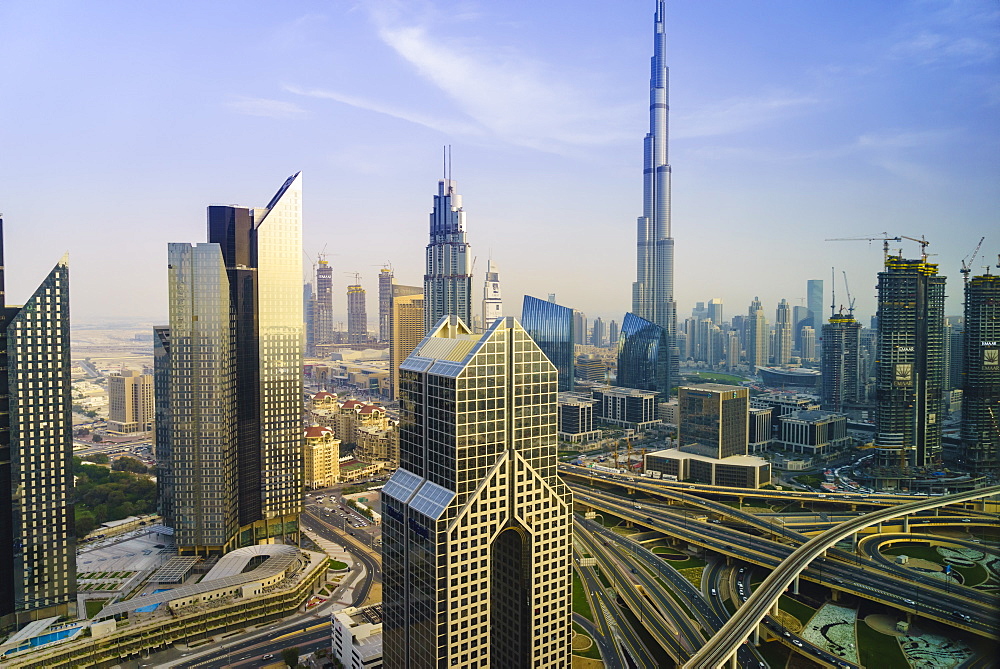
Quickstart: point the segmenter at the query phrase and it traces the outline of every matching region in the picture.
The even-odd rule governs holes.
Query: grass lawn
[[[677,561],[678,560],[667,560],[668,564],[678,570],[689,569],[697,567],[703,567],[707,564],[704,560],[695,557],[691,557],[686,559]]]
[[[603,571],[599,568],[596,570],[598,578],[602,584],[606,588],[610,588],[611,584],[609,580],[605,575]]]
[[[735,385],[739,385],[744,381],[743,377],[714,372],[698,372],[693,375],[699,378],[710,382]],[[684,374],[687,376],[691,376],[691,374]]]
[[[909,557],[922,559],[942,565],[946,564],[943,556],[938,553],[935,547],[926,545],[914,544],[897,544],[880,552],[884,555],[890,556],[905,555]],[[962,575],[963,585],[974,586],[987,581],[988,575],[984,567],[978,563],[968,567],[952,565],[952,570]]]
[[[87,618],[91,618],[99,613],[104,607],[108,600],[87,599],[85,603],[86,609],[86,614]]]
[[[573,612],[582,615],[593,622],[593,614],[590,607],[582,581],[577,571],[574,568],[573,577],[573,600],[572,604]]]
[[[669,558],[683,558],[685,557],[683,553],[680,553],[670,548],[663,546],[654,546],[651,550],[654,554],[666,556]]]
[[[574,654],[579,656],[598,660],[602,659],[598,645],[588,633],[579,624],[574,622],[572,627],[577,634],[587,637],[591,642],[590,647],[584,651],[574,651]]]
[[[859,657],[862,665],[884,669],[908,669],[909,665],[896,638],[882,634],[868,626],[863,620],[858,620],[856,625]]]
[[[344,570],[349,566],[345,563],[334,559],[329,559],[328,565],[330,570]]]
[[[702,575],[704,571],[704,567],[695,567],[686,569],[679,570],[679,573],[692,583],[695,587],[700,589],[701,585]]]
[[[804,626],[815,613],[815,609],[812,608],[785,595],[782,595],[779,602],[779,608],[793,615]]]

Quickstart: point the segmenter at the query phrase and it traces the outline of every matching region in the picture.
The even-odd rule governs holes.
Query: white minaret
[[[495,321],[502,317],[503,305],[499,280],[496,264],[489,259],[484,286],[482,309],[483,319],[483,331],[488,330]]]

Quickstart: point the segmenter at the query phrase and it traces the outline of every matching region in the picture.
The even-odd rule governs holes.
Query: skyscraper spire
[[[654,51],[651,61],[650,96],[650,129],[644,140],[643,211],[637,222],[637,279],[633,286],[633,312],[640,317],[661,327],[667,332],[671,360],[668,385],[676,385],[675,363],[676,337],[676,307],[673,282],[673,240],[671,236],[670,208],[671,168],[668,162],[668,98],[669,76],[666,62],[665,0],[658,0],[654,20]]]

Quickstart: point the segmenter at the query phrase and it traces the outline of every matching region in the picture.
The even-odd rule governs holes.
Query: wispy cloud
[[[308,111],[291,102],[263,98],[245,97],[241,96],[230,101],[226,106],[240,114],[286,120],[291,119],[303,118],[309,115]]]
[[[518,49],[454,36],[455,22],[474,24],[484,18],[472,7],[455,15],[438,16],[433,9],[414,3],[364,2],[380,40],[407,63],[423,83],[434,89],[434,96],[402,98],[399,93],[388,92],[376,98],[329,87],[286,86],[284,90],[299,95],[331,100],[422,125],[444,133],[560,153],[617,141],[627,136],[621,129],[630,109],[597,100],[598,94],[586,84],[586,73],[568,77],[554,66],[531,58]],[[447,111],[428,106],[426,99],[447,100]]]
[[[361,97],[323,89],[309,89],[291,85],[286,85],[283,89],[294,94],[314,98],[331,100],[354,107],[383,114],[450,134],[483,135],[483,128],[473,123],[455,119],[446,119],[420,113],[365,99]]]
[[[783,93],[779,93],[768,96],[745,98],[733,98],[709,105],[691,114],[674,118],[672,136],[679,138],[693,138],[715,136],[734,133],[775,122],[799,114],[820,103],[819,98]]]
[[[560,145],[578,146],[603,144],[619,138],[619,134],[609,121],[623,111],[613,105],[599,104],[578,87],[546,66],[510,49],[474,49],[459,42],[450,42],[439,34],[434,34],[418,20],[408,19],[380,4],[372,13],[380,38],[410,64],[425,79],[442,91],[466,114],[488,132],[515,144],[546,150],[559,150]]]
[[[890,55],[896,59],[909,60],[925,65],[946,62],[962,65],[979,64],[994,59],[1000,52],[1000,48],[995,41],[991,41],[975,36],[957,36],[923,30],[894,44],[890,50]]]

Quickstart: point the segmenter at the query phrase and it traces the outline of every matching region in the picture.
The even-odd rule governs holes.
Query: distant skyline
[[[390,262],[400,283],[417,286],[422,280],[428,217],[441,173],[441,145],[453,145],[453,177],[464,200],[478,286],[491,256],[503,278],[507,315],[519,316],[520,295],[557,293],[557,302],[618,323],[629,308],[636,268],[635,221],[642,212],[642,138],[646,132],[653,0],[600,3],[375,2],[201,3],[183,1],[162,5],[11,0],[0,5],[4,102],[0,109],[0,208],[6,220],[8,302],[22,303],[67,250],[71,256],[73,322],[113,319],[167,321],[167,243],[203,238],[208,204],[266,205],[260,198],[289,174],[303,170],[304,246],[313,260],[325,245],[334,270],[335,320],[346,324],[346,287],[358,271],[370,296],[377,294],[378,267]],[[771,323],[779,300],[803,306],[808,278],[825,280],[824,317],[829,310],[830,267],[836,265],[838,302],[846,304],[841,270],[847,270],[862,324],[874,313],[876,273],[881,269],[881,243],[822,241],[829,237],[925,235],[947,281],[947,315],[961,314],[960,260],[986,235],[975,273],[1000,253],[1000,11],[995,2],[719,2],[668,2],[666,17],[671,99],[672,231],[676,246],[678,319],[686,318],[695,302],[723,298],[727,316],[743,313],[757,294]],[[903,241],[904,256],[918,257],[919,246]]]

